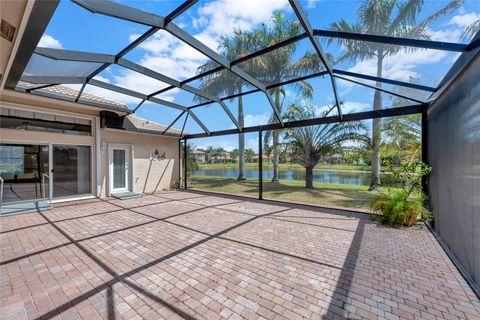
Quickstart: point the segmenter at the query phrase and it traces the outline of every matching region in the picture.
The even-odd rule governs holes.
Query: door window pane
[[[48,145],[7,144],[1,142],[0,147],[0,176],[4,179],[3,202],[11,202],[48,198],[49,192],[49,182],[47,177],[42,182],[42,173],[48,174],[48,167],[49,163],[48,156]]]
[[[126,163],[125,150],[120,150],[114,149],[113,152],[113,188],[116,189],[125,188],[126,186],[126,170],[125,165]]]
[[[91,194],[91,147],[85,146],[55,145],[53,148],[53,197],[62,197],[87,194]]]

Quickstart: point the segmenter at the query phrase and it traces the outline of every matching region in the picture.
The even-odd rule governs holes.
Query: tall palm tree
[[[333,152],[342,146],[342,144],[348,141],[352,141],[361,142],[369,139],[365,137],[366,128],[362,122],[356,121],[347,121],[349,122],[332,123],[323,125],[302,127],[290,129],[286,131],[285,139],[289,142],[291,154],[291,161],[299,164],[304,167],[306,171],[305,180],[305,188],[313,188],[313,169],[323,157]],[[295,103],[290,105],[284,117],[290,121],[317,117],[317,112],[313,107]],[[335,108],[335,105],[322,113],[322,117],[329,116]]]
[[[239,153],[238,148],[236,148],[231,151],[230,152],[230,156],[231,162],[235,162],[238,157],[239,157]]]
[[[460,6],[463,0],[453,0],[441,9],[432,14],[417,24],[417,15],[422,11],[424,0],[363,0],[358,13],[358,21],[351,25],[343,19],[330,25],[330,30],[339,31],[409,38],[428,39],[428,26],[449,11]],[[339,58],[337,62],[347,59],[356,62],[368,59],[376,59],[377,64],[376,73],[377,77],[383,77],[383,63],[385,58],[397,53],[406,48],[401,46],[389,45],[344,39],[336,39],[330,38],[329,42],[336,41],[346,49],[346,53]],[[369,190],[376,190],[380,185],[380,153],[382,122],[381,117],[372,121],[372,153],[371,180]],[[373,110],[383,109],[381,90],[375,90],[373,101]],[[376,86],[381,88],[381,83],[377,81]]]
[[[396,150],[403,150],[403,154],[409,158],[409,162],[416,160],[421,160],[421,138],[422,132],[421,119],[421,115],[417,114],[407,115],[396,117],[386,118],[385,121],[383,131],[388,139],[389,142],[392,143]],[[402,98],[394,98],[393,105],[398,106],[406,105],[407,103],[406,99]]]
[[[241,94],[245,81],[227,70],[223,70],[204,77],[203,82],[200,89],[218,96],[227,96],[237,94]],[[227,60],[231,61],[255,51],[256,40],[257,36],[253,33],[246,33],[236,28],[232,37],[223,37],[218,48],[222,50],[222,54]],[[245,180],[245,140],[244,133],[240,133],[238,137],[239,153],[239,174],[236,180]],[[239,95],[237,107],[238,116],[237,120],[240,126],[244,128],[243,98]],[[211,60],[198,68],[197,73],[199,74],[212,69],[219,65]],[[250,62],[246,62],[243,67],[246,72],[250,72]],[[198,101],[203,101],[203,98],[197,96],[194,98]]]
[[[472,38],[478,33],[480,32],[480,19],[477,19],[476,21],[466,28],[462,35],[462,39],[464,39],[468,40]]]
[[[205,150],[205,155],[206,161],[212,163],[213,155],[214,148],[212,146],[208,146]]]
[[[284,80],[319,71],[323,68],[320,60],[316,54],[312,52],[308,52],[296,62],[292,61],[297,48],[296,43],[283,47],[257,58],[253,66],[255,74],[265,83],[278,83]],[[298,21],[286,18],[282,13],[276,13],[272,18],[271,24],[263,27],[261,31],[257,33],[259,37],[260,46],[266,47],[297,35],[302,31],[302,27]],[[273,155],[273,175],[272,182],[278,182],[280,152],[279,148],[280,144],[280,131],[267,131],[264,138],[266,146],[273,139],[272,153]],[[281,114],[285,97],[285,90],[281,87],[277,87],[272,90],[274,104]],[[305,81],[300,81],[290,85],[298,92],[307,97],[311,97],[313,89],[309,83]],[[270,119],[270,123],[277,123],[278,120],[273,113]]]

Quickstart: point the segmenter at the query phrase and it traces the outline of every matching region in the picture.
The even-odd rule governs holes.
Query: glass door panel
[[[91,154],[91,146],[61,145],[53,145],[52,159],[53,161],[53,197],[64,197],[91,194],[92,190]]]
[[[0,143],[0,176],[4,179],[3,198],[4,203],[35,200],[49,197],[49,180],[46,176],[42,179],[43,174],[48,174],[49,170],[49,149],[48,145],[16,144]]]
[[[113,152],[113,189],[127,189],[126,178],[127,177],[126,170],[126,150],[122,149],[114,149]]]

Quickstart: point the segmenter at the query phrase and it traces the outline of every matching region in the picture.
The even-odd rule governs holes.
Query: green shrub
[[[431,171],[431,167],[421,162],[405,163],[402,162],[399,167],[393,168],[390,163],[385,164],[393,174],[395,180],[401,185],[401,189],[393,189],[380,192],[374,199],[371,204],[371,209],[376,216],[383,223],[392,226],[412,226],[418,219],[423,220],[429,219],[431,215],[423,206],[426,198],[421,188],[421,179]]]
[[[173,183],[173,189],[179,189],[180,187],[180,182],[177,180],[176,179]]]
[[[420,194],[406,198],[405,190],[401,189],[400,190],[388,191],[379,193],[375,199],[371,202],[371,209],[376,213],[381,213],[379,220],[383,223],[392,226],[412,226],[418,219],[423,220],[429,219],[430,213],[423,206],[424,200],[424,196]]]

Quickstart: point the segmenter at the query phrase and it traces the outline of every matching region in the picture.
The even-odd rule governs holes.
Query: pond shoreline
[[[364,165],[355,165],[333,164],[318,164],[313,170],[328,170],[345,171],[370,172],[371,170],[370,166]],[[239,167],[239,163],[208,163],[204,164],[198,164],[200,169],[235,169]],[[289,169],[305,169],[301,165],[293,163],[280,163],[280,168]],[[245,169],[258,168],[258,163],[245,163]],[[263,168],[271,168],[274,166],[270,163],[263,162]]]
[[[305,188],[305,181],[289,180],[289,181],[280,179],[279,183],[272,183],[268,180],[264,180],[263,187],[263,193],[264,199],[299,202],[313,205],[328,206],[356,209],[369,210],[369,204],[377,193],[368,191],[368,186],[360,185],[356,185],[314,182],[314,189],[309,189]],[[205,176],[196,176],[194,175],[189,177],[189,187],[194,189],[243,195],[254,197],[258,197],[258,179],[250,178],[244,181],[236,181],[235,177]]]
[[[319,183],[333,183],[347,185],[368,186],[370,183],[370,172],[361,170],[348,170],[337,168],[328,169],[320,168],[313,169],[313,181]],[[237,166],[214,165],[212,166],[203,165],[198,170],[193,170],[192,174],[196,176],[215,177],[236,178],[240,174]],[[279,179],[287,181],[305,181],[305,169],[300,166],[280,166],[279,175]],[[259,174],[258,167],[247,166],[245,172],[246,179],[259,179]],[[381,172],[381,178],[385,187],[395,187],[391,173]],[[263,168],[263,178],[266,182],[273,177],[272,167]]]

